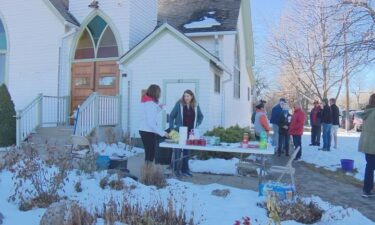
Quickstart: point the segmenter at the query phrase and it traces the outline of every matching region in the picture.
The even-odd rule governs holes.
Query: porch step
[[[60,127],[46,127],[38,128],[31,136],[27,141],[27,142],[37,144],[48,144],[56,146],[64,146],[70,143],[70,137],[73,133],[73,127],[69,126],[62,126]]]

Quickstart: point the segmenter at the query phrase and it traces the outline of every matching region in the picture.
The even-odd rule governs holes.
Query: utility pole
[[[348,17],[344,16],[344,30],[343,28],[344,34],[343,33],[344,43],[344,51],[343,70],[345,79],[346,89],[346,112],[345,125],[346,131],[349,131],[350,129],[350,112],[349,114],[350,106],[350,99],[349,80],[348,58],[347,43],[347,30],[346,32],[347,24],[347,18]]]

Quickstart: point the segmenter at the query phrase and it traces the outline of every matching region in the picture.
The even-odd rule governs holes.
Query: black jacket
[[[291,117],[292,115],[288,113],[288,114],[289,115],[285,116],[284,112],[282,112],[279,117],[278,122],[279,130],[279,134],[283,135],[287,135],[288,133],[290,123],[289,121],[291,121]],[[284,128],[284,126],[287,126],[288,128]],[[290,120],[287,119],[290,118]]]
[[[338,125],[340,124],[339,120],[340,114],[339,109],[336,104],[332,104],[330,108],[331,108],[332,120],[332,125]]]
[[[332,124],[332,115],[330,106],[326,105],[325,105],[322,112],[322,123],[328,124]]]

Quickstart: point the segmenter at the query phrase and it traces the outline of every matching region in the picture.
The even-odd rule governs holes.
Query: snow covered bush
[[[59,165],[47,164],[40,156],[38,150],[31,146],[24,146],[20,159],[10,170],[13,172],[14,192],[8,199],[15,202],[19,205],[20,210],[26,211],[35,207],[46,208],[51,204],[61,199],[59,192],[61,192],[67,178],[67,173],[70,166],[67,159],[60,159]]]

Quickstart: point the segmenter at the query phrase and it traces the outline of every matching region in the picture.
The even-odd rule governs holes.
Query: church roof
[[[49,0],[51,3],[61,15],[66,21],[78,26],[80,25],[78,21],[75,18],[69,11],[69,0]]]
[[[158,20],[159,24],[167,23],[184,33],[206,32],[229,31],[236,31],[239,13],[241,5],[241,0],[158,0]],[[75,25],[79,26],[80,24],[69,11],[69,0],[49,0],[65,20]]]
[[[241,4],[241,0],[158,0],[158,19],[159,23],[168,23],[175,27],[184,33],[205,32],[230,31],[236,31],[239,13]]]

